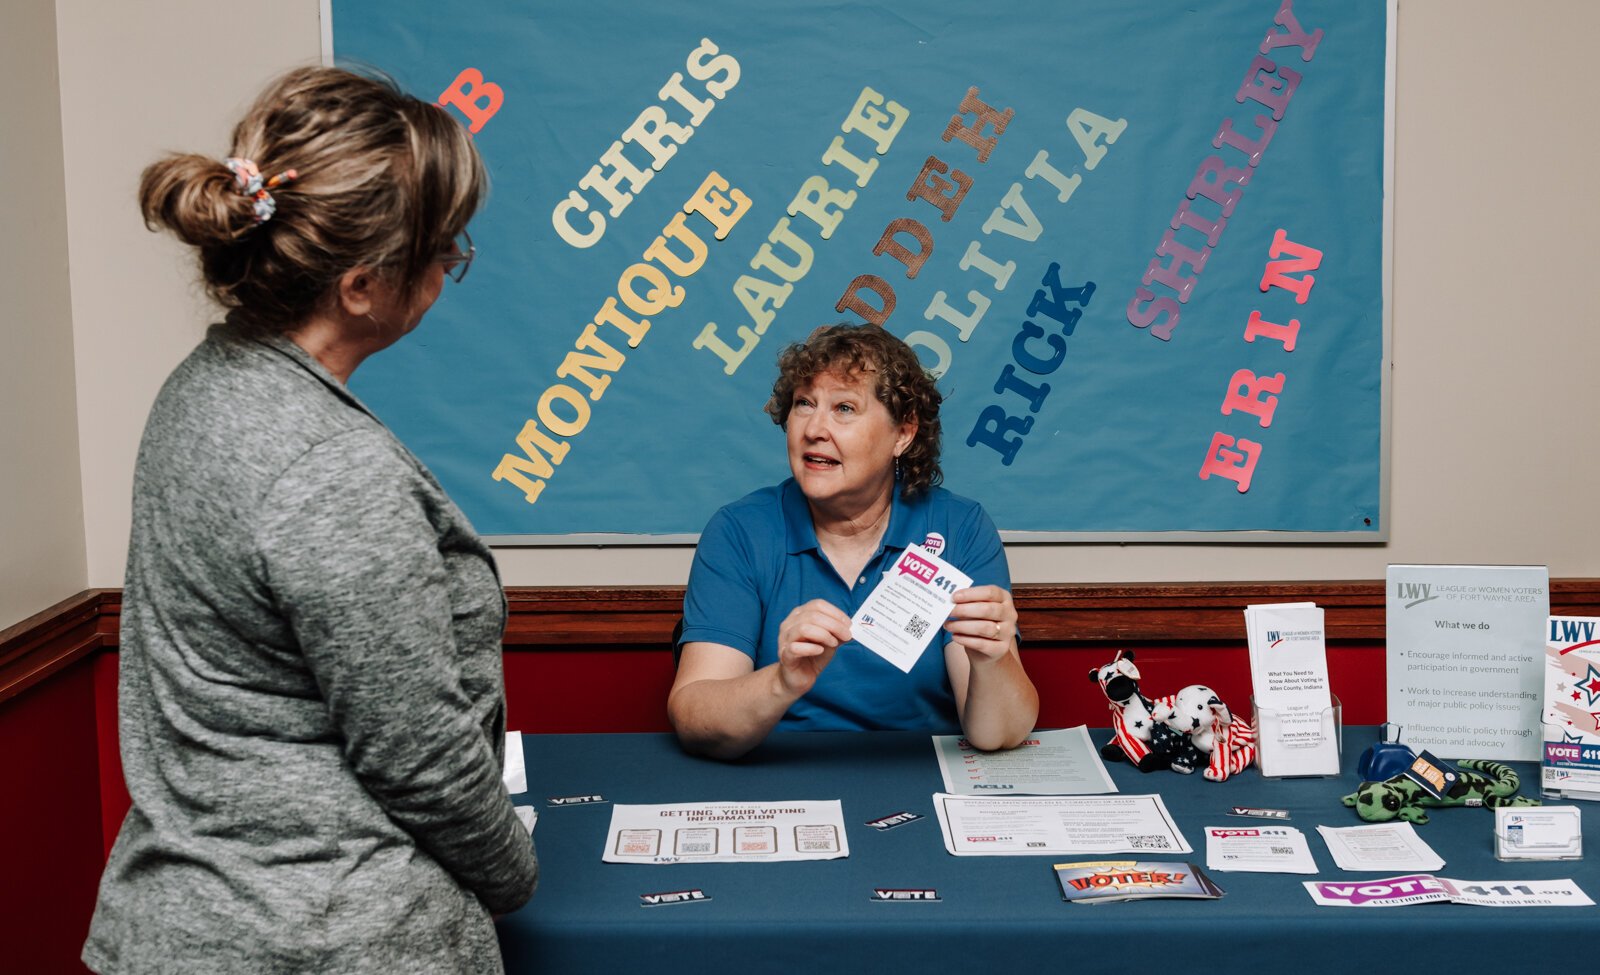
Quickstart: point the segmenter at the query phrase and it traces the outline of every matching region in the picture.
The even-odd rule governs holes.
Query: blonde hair
[[[265,177],[295,169],[295,181],[271,191],[277,207],[268,220],[257,222],[253,199],[239,189],[225,161],[195,154],[173,154],[144,169],[138,199],[147,229],[166,229],[197,250],[206,291],[230,312],[229,318],[277,332],[300,323],[331,297],[342,274],[359,266],[389,272],[407,300],[421,284],[426,270],[466,226],[487,192],[487,176],[469,134],[440,107],[405,94],[391,81],[334,68],[312,67],[293,70],[271,83],[234,128],[230,156],[253,161]]]

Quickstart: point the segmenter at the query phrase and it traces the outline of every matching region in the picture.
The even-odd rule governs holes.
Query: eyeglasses
[[[445,274],[458,283],[464,279],[476,255],[476,249],[469,234],[464,230],[454,239],[451,252],[439,256],[436,261],[444,265]]]

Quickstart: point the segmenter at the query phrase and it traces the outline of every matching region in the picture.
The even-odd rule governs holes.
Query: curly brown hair
[[[814,377],[832,372],[850,376],[860,373],[874,373],[874,395],[886,408],[897,425],[915,419],[918,427],[912,441],[899,458],[900,486],[903,497],[912,498],[943,482],[940,465],[941,433],[939,410],[943,397],[913,349],[879,325],[842,323],[819,327],[806,340],[789,345],[778,355],[778,374],[765,410],[777,425],[786,429],[796,389],[807,385]]]
[[[298,177],[273,192],[277,210],[263,223],[255,218],[252,198],[239,190],[224,160],[191,153],[171,155],[145,168],[138,193],[141,212],[149,229],[166,228],[197,250],[205,289],[237,321],[276,332],[298,325],[328,299],[344,272],[361,265],[388,272],[407,301],[416,293],[430,267],[477,210],[488,189],[484,167],[467,131],[440,107],[403,93],[390,79],[335,68],[307,67],[289,71],[268,86],[234,129],[229,155],[255,161],[264,176],[294,169]]]

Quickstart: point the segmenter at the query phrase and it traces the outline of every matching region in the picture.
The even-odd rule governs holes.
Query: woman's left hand
[[[954,604],[950,618],[944,627],[954,640],[973,656],[995,660],[1005,655],[1012,647],[1016,634],[1017,615],[1010,592],[998,586],[986,585],[959,590],[951,596]]]

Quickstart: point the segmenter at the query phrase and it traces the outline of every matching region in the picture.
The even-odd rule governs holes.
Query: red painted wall
[[[98,763],[97,716],[93,692],[94,659],[76,663],[0,706],[0,777],[4,798],[0,802],[0,837],[4,837],[0,876],[0,930],[6,932],[0,954],[0,970],[19,973],[87,972],[78,958],[95,902],[103,858],[97,839],[101,829],[101,800],[96,767]]]

